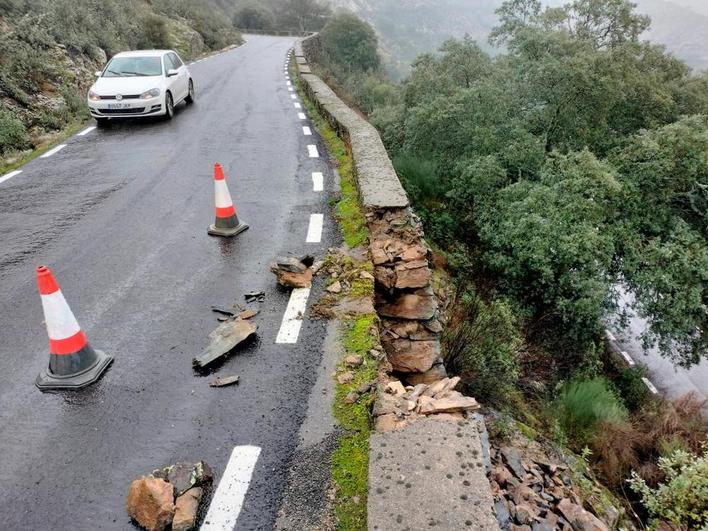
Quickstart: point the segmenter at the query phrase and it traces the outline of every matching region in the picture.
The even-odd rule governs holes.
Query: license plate
[[[128,103],[115,103],[111,104],[108,104],[108,109],[126,109],[131,107],[132,106]]]

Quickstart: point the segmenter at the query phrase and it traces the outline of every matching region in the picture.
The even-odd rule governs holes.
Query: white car
[[[188,104],[194,103],[195,96],[193,80],[188,69],[177,53],[171,50],[141,50],[116,54],[108,63],[102,72],[96,72],[97,79],[88,92],[88,104],[90,112],[99,125],[104,125],[112,118],[155,116],[164,116],[170,120],[174,114],[174,107],[183,100]]]

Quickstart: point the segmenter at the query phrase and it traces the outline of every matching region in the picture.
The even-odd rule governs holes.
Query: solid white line
[[[41,155],[40,158],[47,158],[55,154],[67,146],[65,144],[61,144]]]
[[[244,499],[248,489],[256,463],[262,449],[254,446],[238,446],[234,449],[211,502],[208,512],[200,529],[204,531],[233,531],[242,508]]]
[[[76,135],[77,136],[84,136],[96,129],[96,126],[90,126],[88,127]]]
[[[19,174],[22,173],[22,170],[15,170],[8,173],[1,177],[0,178],[0,184],[1,184],[6,181]]]
[[[307,126],[303,126],[303,134],[306,136],[311,136],[312,134],[311,128]]]
[[[323,174],[320,172],[312,172],[313,187],[313,191],[318,192],[324,191],[323,190]]]
[[[658,392],[657,388],[653,385],[651,381],[650,381],[645,377],[641,378],[649,390],[652,394],[658,394]]]
[[[317,158],[319,157],[319,153],[316,145],[309,145],[307,146],[309,157],[312,158]]]
[[[294,106],[296,109],[300,109],[301,108],[301,104],[298,102],[294,102]]]
[[[311,214],[310,219],[307,236],[306,239],[306,243],[317,243],[321,242],[324,218],[324,214]]]
[[[283,317],[280,329],[276,338],[276,343],[281,344],[296,344],[305,314],[307,301],[310,293],[310,288],[296,288],[292,290],[290,298]]]
[[[300,112],[299,114],[298,112],[298,117],[300,120],[304,120],[306,119],[306,115],[304,113]]]

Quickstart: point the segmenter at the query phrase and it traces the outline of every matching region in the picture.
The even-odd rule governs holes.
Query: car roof
[[[112,57],[134,57],[138,56],[143,57],[160,57],[168,53],[176,53],[172,50],[135,50],[131,51],[121,52]]]

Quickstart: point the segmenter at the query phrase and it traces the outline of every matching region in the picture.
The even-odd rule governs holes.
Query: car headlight
[[[148,99],[156,97],[160,95],[160,89],[158,88],[154,88],[152,89],[147,91],[141,95],[141,99]]]
[[[94,92],[93,90],[89,90],[88,94],[88,98],[92,101],[100,101],[100,99],[99,95]]]

